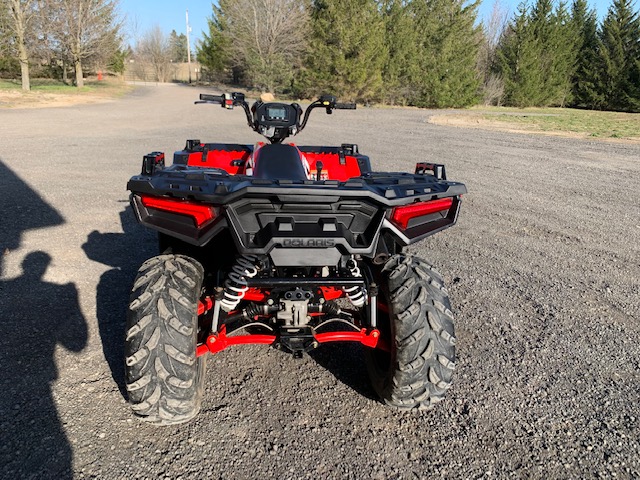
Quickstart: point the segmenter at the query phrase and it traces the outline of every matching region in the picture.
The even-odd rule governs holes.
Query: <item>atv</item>
[[[144,156],[141,174],[130,178],[131,205],[140,223],[158,232],[160,255],[143,262],[133,285],[128,312],[125,346],[126,387],[131,408],[142,419],[162,426],[190,421],[200,411],[207,356],[236,345],[267,344],[298,357],[331,342],[355,342],[361,344],[373,389],[386,404],[402,410],[425,410],[440,402],[451,384],[455,363],[455,342],[453,316],[442,276],[426,261],[402,252],[404,248],[455,224],[466,187],[462,183],[447,181],[444,164],[418,163],[414,173],[372,172],[370,161],[354,143],[337,146],[298,146],[284,141],[305,129],[311,112],[319,107],[330,114],[339,109],[356,109],[355,103],[338,103],[334,96],[324,95],[303,110],[300,105],[257,101],[250,107],[242,93],[216,95],[202,94],[196,103],[219,104],[225,109],[243,108],[249,127],[269,141],[248,145],[187,140],[185,148],[174,153],[172,166],[165,166],[165,153],[157,152]]]

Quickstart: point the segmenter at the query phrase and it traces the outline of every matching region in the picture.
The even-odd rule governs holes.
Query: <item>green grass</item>
[[[555,132],[582,135],[597,138],[640,138],[640,114],[583,110],[563,108],[532,108],[522,109],[502,107],[476,107],[470,111],[476,112],[485,119],[492,122],[504,122],[516,127],[534,131]]]
[[[31,90],[36,92],[57,93],[73,93],[86,92],[94,90],[96,89],[93,85],[88,85],[80,89],[70,85],[66,85],[59,81],[47,79],[31,79]],[[20,81],[8,80],[0,80],[0,90],[21,90],[21,85]]]

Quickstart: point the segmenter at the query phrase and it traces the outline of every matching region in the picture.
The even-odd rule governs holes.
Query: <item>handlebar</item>
[[[231,110],[236,106],[241,106],[245,113],[249,127],[255,131],[256,128],[252,119],[250,109],[245,99],[245,95],[241,93],[235,92],[231,94],[216,95],[206,94],[200,94],[200,100],[193,103],[198,104],[206,104],[208,103],[219,104],[224,108]]]
[[[200,94],[200,100],[193,103],[198,104],[220,104],[223,108],[232,109],[236,106],[241,106],[245,112],[248,125],[256,132],[261,133],[259,129],[258,121],[253,119],[251,110],[242,93],[235,92],[231,94],[216,95],[208,94]],[[331,114],[334,109],[356,110],[356,103],[337,103],[334,95],[322,95],[321,97],[310,104],[307,108],[302,118],[298,117],[299,124],[297,126],[297,130],[294,134],[303,130],[306,126],[310,114],[313,109],[320,107],[325,108],[327,114]],[[296,106],[302,112],[297,104],[291,104]],[[255,103],[253,108],[255,109]]]
[[[200,100],[195,102],[196,103],[217,103],[222,104],[224,101],[224,95],[216,95],[204,94],[200,94]]]
[[[356,103],[337,103],[336,98],[332,95],[322,95],[319,99],[311,103],[307,108],[301,123],[300,127],[300,131],[305,128],[310,114],[312,110],[316,108],[321,107],[325,108],[327,114],[331,114],[334,109],[341,109],[356,110]]]

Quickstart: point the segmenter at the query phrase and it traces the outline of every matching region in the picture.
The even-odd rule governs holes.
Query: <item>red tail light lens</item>
[[[197,229],[203,226],[207,223],[215,219],[216,215],[214,208],[210,206],[182,200],[145,196],[141,196],[142,203],[145,207],[158,210],[192,217],[195,222]]]
[[[411,219],[439,212],[445,211],[450,209],[453,203],[453,198],[450,197],[426,202],[422,202],[414,204],[394,208],[391,218],[392,222],[402,229],[406,230]]]

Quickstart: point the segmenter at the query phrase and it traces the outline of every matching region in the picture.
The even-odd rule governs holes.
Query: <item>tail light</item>
[[[453,206],[453,198],[449,197],[435,200],[407,205],[394,208],[391,217],[391,221],[403,230],[407,230],[409,227],[409,222],[414,219],[440,212],[447,212]]]
[[[216,218],[217,212],[215,208],[211,206],[177,199],[171,199],[141,195],[141,203],[147,208],[188,216],[193,219],[197,228],[202,227]]]

